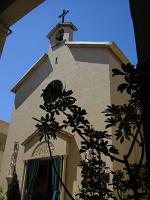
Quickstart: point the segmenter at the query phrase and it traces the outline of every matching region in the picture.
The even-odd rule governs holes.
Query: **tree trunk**
[[[129,0],[130,6],[130,10],[133,22],[135,37],[137,52],[138,62],[143,62],[149,59],[150,57],[150,49],[149,51],[150,45],[150,0]]]

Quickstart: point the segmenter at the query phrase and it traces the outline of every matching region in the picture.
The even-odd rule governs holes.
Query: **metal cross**
[[[69,10],[63,10],[63,13],[58,17],[61,18],[62,18],[62,23],[64,23],[64,19],[67,14],[68,12],[69,14]]]

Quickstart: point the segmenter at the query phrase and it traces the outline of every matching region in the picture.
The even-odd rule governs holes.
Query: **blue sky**
[[[78,31],[74,35],[74,41],[115,41],[120,48],[133,64],[137,63],[135,44],[134,35],[129,7],[128,0],[55,0],[46,0],[46,1],[11,27],[12,33],[7,39],[0,62],[1,73],[0,86],[0,119],[10,122],[13,108],[14,94],[9,91],[26,72],[30,68],[32,64],[36,62],[43,53],[47,53],[49,44],[49,42],[45,35],[60,21],[58,17],[61,13],[63,9],[67,9],[70,11],[66,18],[66,21],[72,21],[76,27],[77,25]]]

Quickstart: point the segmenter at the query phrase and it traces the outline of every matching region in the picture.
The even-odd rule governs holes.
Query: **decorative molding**
[[[16,165],[17,159],[19,148],[19,142],[14,142],[13,152],[12,153],[10,163],[8,174],[6,177],[6,178],[8,185],[9,185],[12,179],[14,174],[15,174],[16,170]]]
[[[39,133],[40,133],[38,129],[36,130],[28,137],[20,144],[24,146],[37,135],[39,138],[40,140]],[[74,137],[74,134],[68,132],[63,130],[59,130],[57,134],[57,137],[62,136],[63,136],[67,139],[70,139]]]
[[[36,146],[32,153],[31,157],[38,158],[45,157],[49,156],[49,150],[47,142],[43,141],[45,142],[42,142]],[[53,144],[50,142],[50,145],[51,151],[54,151],[55,148]]]

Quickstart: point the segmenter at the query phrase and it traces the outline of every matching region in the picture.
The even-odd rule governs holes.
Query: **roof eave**
[[[0,3],[5,5],[2,5],[2,9],[0,9],[0,14],[1,24],[3,21],[3,24],[9,28],[11,26],[24,16],[28,13],[33,9],[39,5],[46,0],[30,0],[30,4],[28,1],[24,0],[5,0],[4,2]],[[8,1],[8,3],[6,2]]]
[[[116,44],[115,42],[67,42],[65,43],[67,46],[74,47],[79,47],[84,48],[89,47],[94,48],[92,47],[97,48],[109,48],[118,58],[121,62],[126,64],[130,62],[128,59]]]
[[[36,63],[31,66],[31,67],[28,71],[17,83],[11,90],[11,92],[16,93],[19,88],[24,82],[26,79],[27,81],[27,78],[31,76],[31,73],[32,75],[34,71],[49,57],[47,56],[49,55],[45,54],[44,55],[40,57],[40,58]]]

